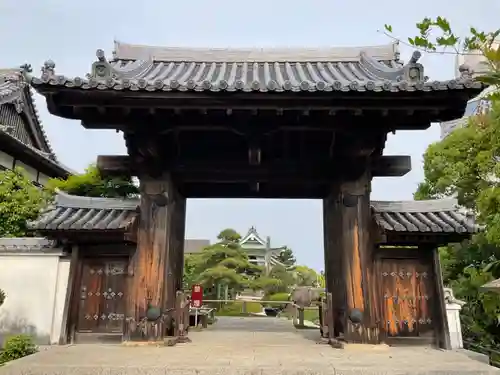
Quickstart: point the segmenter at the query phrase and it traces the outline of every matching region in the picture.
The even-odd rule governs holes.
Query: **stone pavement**
[[[326,345],[316,344],[319,332],[312,330],[295,330],[290,321],[277,318],[221,318],[216,325],[202,332],[189,332],[192,342],[171,347],[127,347],[119,345],[78,345],[52,348],[14,362],[0,368],[0,375],[74,375],[94,374],[117,375],[121,374],[140,375],[225,375],[254,374],[265,375],[291,374],[395,375],[412,374],[487,375],[500,374],[500,370],[471,359],[459,352],[447,352],[428,348],[349,345],[343,350],[334,349]]]

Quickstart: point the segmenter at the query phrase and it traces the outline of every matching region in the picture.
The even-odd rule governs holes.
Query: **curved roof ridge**
[[[40,150],[42,152],[48,152],[51,160],[58,161],[44,129],[36,107],[35,101],[30,83],[30,79],[26,77],[24,73],[28,73],[32,69],[27,65],[17,68],[0,69],[0,105],[5,104],[12,104],[19,105],[20,111],[24,111],[28,108],[32,112],[30,116],[35,122],[33,125],[31,122],[27,125],[31,126],[35,137],[41,143],[40,147],[45,148]],[[37,136],[37,129],[33,128],[38,126],[41,136]]]
[[[110,209],[131,210],[135,210],[140,203],[139,199],[106,198],[100,197],[87,197],[68,194],[60,190],[57,190],[57,194],[55,198],[55,206],[60,207],[83,209]]]
[[[201,61],[208,62],[271,62],[332,61],[359,61],[362,52],[377,60],[395,60],[399,59],[398,43],[393,42],[388,44],[372,46],[344,47],[281,47],[249,48],[213,48],[152,46],[136,44],[131,44],[115,41],[113,57],[117,60],[147,60],[176,62],[174,61],[195,62]]]
[[[444,198],[444,199],[428,200],[417,200],[395,201],[371,201],[371,205],[374,210],[380,212],[429,212],[452,211],[458,211],[460,207],[456,198]]]

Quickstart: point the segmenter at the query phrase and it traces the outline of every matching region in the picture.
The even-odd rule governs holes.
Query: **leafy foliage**
[[[37,346],[35,345],[31,336],[21,334],[21,335],[12,336],[7,339],[4,346],[3,351],[0,352],[0,364],[8,361],[14,360],[36,353],[38,350]]]
[[[59,179],[50,179],[46,189],[36,187],[24,173],[22,169],[0,171],[0,237],[21,237],[30,235],[27,229],[27,223],[37,218],[41,211],[50,201],[56,188],[71,194],[94,197],[128,198],[137,195],[139,191],[130,178],[110,178],[101,176],[95,166],[90,166],[85,173],[70,176],[67,180]]]
[[[407,38],[407,43],[394,36],[392,26],[388,24],[384,25],[385,34],[392,38],[423,51],[433,53],[449,53],[460,54],[470,54],[483,55],[486,63],[489,69],[482,76],[475,78],[485,84],[498,86],[500,83],[500,49],[496,40],[500,34],[500,29],[493,31],[482,31],[474,27],[470,27],[468,35],[460,36],[456,34],[448,20],[445,17],[439,16],[434,19],[426,17],[415,25],[418,31],[416,36]],[[500,94],[498,92],[490,94],[492,99],[500,99]]]
[[[315,270],[310,268],[306,266],[296,266],[293,273],[295,280],[295,284],[298,286],[317,286],[318,282],[318,274]]]
[[[139,191],[138,187],[134,185],[131,177],[108,177],[102,176],[95,165],[91,165],[86,169],[85,173],[72,175],[65,180],[61,179],[50,179],[47,187],[51,190],[59,189],[69,194],[92,197],[125,198],[130,198],[138,195]]]
[[[184,288],[189,289],[193,284],[200,283],[208,296],[216,298],[221,297],[217,291],[228,290],[231,296],[246,289],[259,290],[264,292],[267,297],[280,293],[288,294],[292,286],[299,285],[316,286],[318,276],[314,270],[304,266],[297,266],[290,269],[288,266],[295,263],[295,257],[289,248],[283,259],[287,265],[277,265],[271,268],[269,274],[265,274],[263,268],[251,263],[246,253],[240,245],[241,236],[232,229],[225,229],[217,235],[218,242],[203,249],[200,253],[190,254],[185,257],[184,270]]]
[[[318,287],[322,288],[326,288],[326,282],[325,273],[324,271],[320,271],[320,273],[318,277]]]
[[[183,281],[184,289],[189,290],[190,290],[193,284],[195,284],[196,276],[197,265],[196,264],[196,256],[192,254],[185,254],[184,257],[184,264]]]
[[[280,253],[277,257],[278,261],[285,265],[285,266],[290,267],[294,266],[296,262],[296,259],[291,249],[287,247],[285,247]]]
[[[259,288],[263,290],[266,296],[272,295],[278,293],[288,293],[290,289],[295,283],[295,279],[293,273],[287,270],[283,265],[277,265],[272,268],[267,276],[262,276],[258,281]]]
[[[245,302],[245,304],[238,302],[231,302],[233,303],[228,303],[218,310],[217,313],[218,316],[240,316],[244,313],[249,314],[262,312],[262,307],[260,303],[256,302]]]
[[[45,191],[35,186],[31,181],[24,173],[22,169],[17,168],[14,170],[8,170],[0,171],[0,237],[20,237],[28,235],[27,224],[28,222],[36,219],[42,209],[48,202],[50,195]]]
[[[270,307],[276,308],[285,309],[287,305],[286,303],[279,303],[281,302],[285,302],[290,301],[290,295],[291,294],[282,292],[283,293],[278,293],[270,295],[266,295],[263,297],[263,301],[270,301],[273,303],[266,303],[263,305]]]
[[[500,30],[488,32],[471,27],[468,34],[464,36],[458,36],[446,18],[438,17],[434,19],[426,18],[416,24],[418,35],[408,38],[408,45],[427,52],[482,55],[488,69],[475,79],[489,85],[497,86],[487,98],[492,102],[492,109],[486,114],[474,116],[463,129],[456,129],[442,141],[429,146],[424,156],[425,180],[420,184],[414,197],[418,199],[438,198],[456,195],[459,203],[478,215],[478,219],[485,225],[485,232],[474,237],[471,241],[447,246],[440,249],[444,281],[453,288],[456,296],[467,302],[462,311],[462,321],[464,337],[482,345],[498,349],[500,345],[500,299],[498,294],[480,291],[480,287],[487,282],[500,277],[500,98],[499,89],[500,79],[500,50],[497,38],[500,34]],[[392,27],[385,24],[385,33],[394,39]]]
[[[1,289],[0,290],[0,306],[2,306],[5,301],[6,297],[6,293]]]
[[[237,232],[231,229],[224,229],[218,236],[219,242],[204,249],[199,254],[193,254],[186,258],[185,263],[185,282],[189,284],[200,283],[206,289],[212,289],[217,287],[217,285],[223,285],[236,292],[252,286],[254,281],[262,272],[262,268],[254,265],[249,261],[248,257],[238,244],[241,237]]]

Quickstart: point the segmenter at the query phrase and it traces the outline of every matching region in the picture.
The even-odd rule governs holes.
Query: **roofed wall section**
[[[448,236],[456,235],[452,238],[465,237],[480,231],[481,227],[475,223],[474,218],[468,214],[460,207],[455,199],[444,199],[440,200],[416,201],[371,201],[373,218],[381,233],[390,234],[416,234]],[[86,233],[94,231],[104,231],[125,232],[138,214],[139,200],[125,200],[110,198],[94,198],[74,196],[59,192],[56,197],[53,206],[49,207],[38,219],[30,224],[30,228],[50,237],[54,233],[63,234],[68,231]],[[209,242],[202,247],[207,246]]]

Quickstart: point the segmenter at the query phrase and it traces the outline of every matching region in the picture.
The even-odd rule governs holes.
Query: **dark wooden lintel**
[[[441,232],[437,233],[431,232],[422,232],[418,233],[404,232],[387,232],[379,238],[381,240],[376,242],[380,245],[395,245],[393,246],[402,245],[400,246],[410,245],[443,246],[450,243],[458,243],[470,237],[470,234],[454,233],[455,232],[449,233]]]
[[[374,159],[372,166],[372,176],[379,177],[398,177],[406,175],[407,173],[411,171],[411,156],[404,155],[400,155],[394,156],[384,156]]]
[[[328,183],[341,177],[347,165],[350,171],[355,165],[364,165],[364,158],[351,157],[334,160],[325,160],[324,162],[310,161],[274,163],[264,162],[259,165],[252,165],[228,162],[224,163],[215,162],[167,164],[166,169],[182,181],[193,182],[215,182],[226,183],[231,182],[283,180],[292,181],[307,181]],[[372,176],[402,176],[411,170],[411,158],[407,156],[381,156],[372,161]],[[138,175],[141,167],[133,163],[131,158],[127,155],[106,156],[101,154],[97,160],[97,166],[103,175]]]

